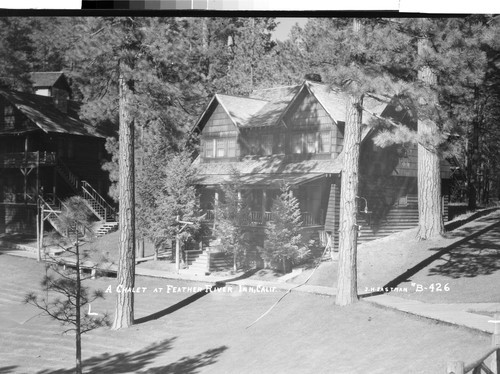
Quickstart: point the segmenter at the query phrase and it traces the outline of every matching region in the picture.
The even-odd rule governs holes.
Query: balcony
[[[41,166],[52,166],[56,164],[56,152],[43,152],[39,151],[37,152],[30,152],[10,153],[0,154],[0,168],[27,168]]]

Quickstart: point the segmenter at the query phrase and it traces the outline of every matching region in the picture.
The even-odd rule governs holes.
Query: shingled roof
[[[39,128],[47,133],[63,133],[77,135],[99,137],[105,138],[105,136],[87,123],[73,116],[60,111],[53,106],[52,98],[38,95],[8,90],[4,89],[0,89],[0,95],[13,105]]]
[[[198,158],[194,163],[197,169],[197,179],[196,183],[200,185],[217,185],[229,181],[236,170],[241,176],[242,182],[247,185],[265,185],[278,184],[284,181],[294,184],[299,184],[310,181],[316,178],[322,177],[326,174],[336,174],[340,173],[342,165],[343,155],[342,153],[334,160],[310,160],[294,161],[284,155],[258,156],[248,156],[237,162],[207,163],[201,163]]]
[[[62,72],[34,72],[30,73],[30,78],[33,84],[33,87],[50,87],[54,86],[57,81],[62,77],[64,77],[64,73]]]
[[[306,90],[317,99],[335,123],[344,122],[347,96],[339,90],[331,89],[328,85],[307,81],[300,85],[255,90],[249,97],[244,97],[218,94],[213,97],[203,114],[199,118],[192,130],[200,130],[208,118],[218,102],[222,106],[238,129],[243,128],[277,126],[287,111],[291,108],[292,104],[302,91]],[[364,107],[377,116],[380,116],[388,104],[367,96],[364,101]],[[368,124],[373,117],[369,112],[363,112],[364,123]]]

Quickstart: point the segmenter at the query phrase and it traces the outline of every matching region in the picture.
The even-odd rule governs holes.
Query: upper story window
[[[4,105],[0,114],[0,122],[4,122],[2,124],[4,129],[9,130],[14,129],[15,125],[15,114],[14,107],[11,105]]]
[[[205,139],[203,140],[204,150],[204,158],[227,158],[236,157],[236,138],[232,137],[230,138],[219,138]]]
[[[291,152],[295,154],[299,154],[304,153],[308,154],[321,153],[329,153],[331,146],[331,131],[324,131],[322,132],[296,132],[291,135],[290,144],[291,142]]]

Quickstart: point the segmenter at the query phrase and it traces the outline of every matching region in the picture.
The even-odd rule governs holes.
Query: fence
[[[468,373],[477,374],[500,374],[500,313],[495,313],[492,323],[494,323],[494,333],[492,337],[492,347],[487,351],[478,359],[471,363],[466,365],[463,361],[454,361],[448,362],[447,367],[446,374],[464,374]],[[489,367],[487,364],[489,361]]]

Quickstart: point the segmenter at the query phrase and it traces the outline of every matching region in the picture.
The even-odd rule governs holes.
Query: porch
[[[299,202],[302,216],[302,223],[304,227],[319,227],[325,225],[326,212],[323,208],[327,203],[327,198],[324,205],[322,203],[325,198],[323,191],[325,187],[321,185],[309,186],[298,186],[292,190]],[[280,195],[280,190],[276,188],[253,188],[242,191],[239,195],[245,198],[250,209],[249,226],[263,226],[268,222],[274,221],[272,210],[273,201]],[[216,220],[218,203],[223,197],[221,191],[214,189],[206,188],[201,190],[200,199],[200,204],[205,223],[212,223]]]
[[[38,166],[52,166],[56,164],[56,152],[42,152],[38,151],[36,152],[28,152],[8,153],[0,154],[0,168],[34,168]]]

